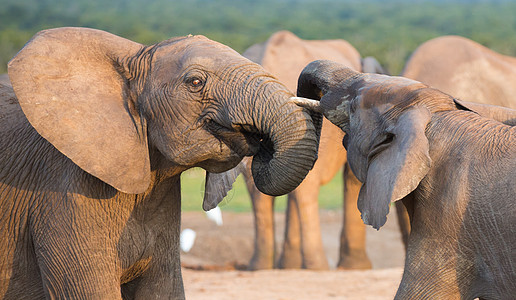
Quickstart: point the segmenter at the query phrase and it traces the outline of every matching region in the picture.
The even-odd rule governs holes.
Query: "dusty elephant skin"
[[[318,131],[307,111],[289,102],[290,92],[260,66],[244,58],[230,48],[200,36],[174,38],[151,46],[144,46],[102,31],[83,28],[61,28],[39,32],[11,61],[8,70],[12,86],[0,84],[0,299],[75,298],[86,299],[184,299],[179,257],[180,203],[180,172],[197,165],[211,172],[221,172],[238,164],[244,156],[254,155],[253,168],[257,186],[264,192],[276,195],[289,192],[299,184],[312,166],[316,157]],[[278,179],[292,170],[288,180]]]
[[[274,197],[261,193],[254,184],[249,168],[250,164],[237,171],[231,170],[223,174],[217,175],[224,184],[211,185],[214,189],[211,193],[220,200],[225,194],[218,190],[222,186],[229,188],[240,170],[244,175],[252,202],[255,224],[255,243],[253,255],[248,267],[252,270],[271,269],[275,267],[286,268],[328,269],[328,264],[321,237],[318,207],[319,187],[329,182],[346,163],[346,152],[341,143],[343,132],[327,120],[324,119],[319,146],[318,160],[303,182],[295,190],[288,194],[287,219],[281,255],[277,255],[276,250],[274,215]],[[315,59],[331,59],[358,71],[376,72],[383,71],[377,61],[369,56],[361,61],[359,52],[345,40],[303,40],[288,31],[281,31],[274,34],[265,42],[251,46],[243,55],[260,64],[284,83],[293,92],[297,87],[297,79],[304,66]],[[356,204],[360,185],[347,164],[344,169],[344,211],[338,267],[345,269],[365,269],[372,267],[365,250],[365,227],[362,222]]]
[[[516,109],[516,64],[516,58],[499,54],[469,39],[458,36],[443,36],[425,42],[416,49],[407,62],[401,76],[419,81],[446,93],[456,98],[468,101],[467,106],[491,118],[505,120],[508,125],[516,125],[516,119],[511,123],[503,111],[484,108],[483,104],[503,106]],[[398,212],[400,227],[403,231],[404,240],[408,238],[410,230],[408,215],[399,213],[402,207],[397,201],[396,206]]]
[[[516,117],[516,110],[495,106],[485,106],[478,113],[465,102],[459,102],[446,94],[419,82],[405,78],[358,73],[337,63],[329,61],[317,61],[308,65],[300,75],[298,93],[302,97],[313,97],[323,93],[320,106],[325,116],[344,130],[350,136],[345,142],[352,171],[363,184],[359,196],[358,205],[365,223],[379,229],[385,222],[390,203],[401,199],[408,209],[412,228],[408,243],[404,274],[395,299],[513,299],[516,294],[516,236],[513,230],[516,223],[516,127],[504,124],[513,122]],[[497,120],[483,116],[505,116]]]

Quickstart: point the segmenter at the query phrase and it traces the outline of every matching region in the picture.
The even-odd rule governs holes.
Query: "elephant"
[[[361,60],[362,70],[363,73],[373,73],[389,75],[389,73],[375,58],[371,56],[367,56]]]
[[[255,224],[254,252],[248,266],[249,270],[270,269],[275,267],[286,268],[329,269],[321,237],[318,207],[318,197],[320,186],[329,182],[346,162],[346,151],[340,145],[343,134],[340,129],[324,119],[321,135],[317,162],[302,183],[288,195],[284,241],[280,258],[276,258],[276,246],[274,224],[274,197],[262,193],[254,186],[248,164],[244,158],[243,167],[218,175],[220,184],[207,187],[206,195],[213,195],[214,200],[205,199],[205,203],[214,203],[204,209],[209,210],[222,200],[226,193],[219,190],[222,185],[226,190],[231,189],[231,184],[242,171],[252,201]],[[315,59],[332,59],[360,71],[363,64],[368,72],[385,72],[373,57],[367,57],[362,60],[357,50],[345,40],[303,40],[288,31],[279,31],[271,36],[266,42],[254,45],[244,52],[244,56],[260,64],[284,83],[292,91],[296,90],[298,76],[304,66]],[[356,204],[359,188],[358,182],[348,167],[344,167],[344,193],[343,228],[341,234],[340,258],[337,267],[345,269],[365,269],[372,267],[365,250],[365,227],[360,219]]]
[[[298,96],[321,101],[299,99],[298,104],[321,112],[334,124],[346,133],[343,145],[347,150],[351,169],[362,184],[357,204],[364,223],[378,229],[385,223],[390,204],[401,200],[408,211],[412,228],[408,241],[404,272],[395,299],[513,299],[516,294],[516,236],[513,230],[516,223],[516,109],[465,102],[420,82],[407,78],[373,74],[362,74],[336,62],[320,60],[308,64],[299,77]]]
[[[482,109],[474,103],[480,103],[507,107],[516,109],[516,64],[516,58],[499,54],[469,39],[458,36],[442,36],[428,41],[419,46],[413,53],[405,65],[401,76],[416,80],[438,89],[457,98],[475,102],[468,105],[475,105],[476,109]],[[405,244],[410,232],[410,226],[407,213],[400,201],[396,205],[400,226]]]
[[[404,67],[402,76],[422,82],[460,99],[481,103],[507,107],[516,109],[516,58],[500,54],[464,37],[456,36],[442,36],[428,41],[419,46],[411,56]]]
[[[266,194],[277,195],[288,193],[301,182],[316,160],[321,118],[290,102],[291,92],[273,76],[232,49],[202,36],[183,36],[146,46],[100,30],[85,28],[66,27],[39,31],[7,65],[12,87],[2,84],[0,88],[0,259],[0,299],[50,298],[73,299],[184,299],[180,264],[179,237],[181,213],[180,174],[191,167],[201,167],[209,172],[222,172],[237,165],[244,156],[253,156],[252,171],[257,188]]]

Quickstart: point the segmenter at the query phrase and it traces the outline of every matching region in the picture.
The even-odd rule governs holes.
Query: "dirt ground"
[[[250,272],[244,270],[252,254],[254,230],[252,214],[223,212],[224,225],[218,226],[207,218],[203,212],[189,212],[183,213],[182,229],[189,228],[195,230],[197,235],[194,245],[188,253],[182,253],[183,277],[187,299],[275,299],[279,300],[296,299],[393,299],[401,277],[404,258],[404,252],[394,210],[392,210],[386,225],[379,231],[367,228],[367,251],[373,265],[373,270],[361,271],[343,271],[335,269],[328,271],[290,270],[271,270]],[[342,211],[321,211],[321,225],[323,241],[330,266],[334,267],[338,260],[339,239],[342,215]],[[283,239],[284,213],[276,213],[276,239],[279,247]]]

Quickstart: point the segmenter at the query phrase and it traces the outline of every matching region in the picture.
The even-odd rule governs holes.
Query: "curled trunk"
[[[241,111],[234,113],[240,117],[232,119],[233,124],[237,123],[250,125],[255,128],[262,138],[258,152],[253,159],[251,168],[256,186],[260,191],[268,195],[277,196],[289,193],[299,185],[313,166],[317,157],[318,144],[322,120],[322,116],[302,108],[289,101],[292,95],[287,88],[269,76],[263,76],[256,79],[255,85],[259,87],[254,91],[255,95],[248,95],[253,102],[250,114],[241,104]]]
[[[291,103],[285,103],[272,111],[281,112],[276,118],[269,121],[271,124],[262,129],[266,136],[262,143],[259,152],[254,156],[251,168],[254,180],[257,187],[263,193],[274,196],[282,195],[288,193],[297,187],[302,181],[313,166],[317,157],[318,143],[318,137],[320,130],[320,125],[314,126],[312,119],[308,113],[299,107]]]

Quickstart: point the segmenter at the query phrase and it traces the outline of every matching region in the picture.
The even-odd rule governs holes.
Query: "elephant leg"
[[[289,194],[289,197],[293,198],[298,207],[301,233],[301,250],[303,261],[303,267],[307,269],[321,270],[325,270],[329,269],[327,258],[324,250],[321,233],[319,215],[318,197],[320,184],[319,179],[308,176],[307,177],[298,188]]]
[[[84,244],[71,234],[62,231],[53,233],[48,239],[41,240],[37,240],[35,245],[38,262],[43,284],[43,289],[47,299],[122,299],[120,288],[120,279],[116,269],[115,263],[117,258],[115,253],[107,253],[103,248],[109,242],[105,241],[97,241],[92,243]]]
[[[413,227],[409,240],[411,246],[407,252],[404,269],[403,276],[394,299],[474,299],[471,294],[467,297],[468,289],[460,289],[461,282],[466,284],[462,287],[473,286],[478,289],[481,284],[476,278],[476,270],[473,263],[475,257],[467,255],[462,258],[468,263],[459,263],[457,256],[457,237],[452,233],[448,232],[436,231],[429,233],[425,226],[420,224],[416,224],[419,228]]]
[[[406,208],[402,201],[398,201],[396,202],[395,203],[396,209],[398,222],[402,237],[402,241],[404,245],[405,250],[407,249],[408,239],[410,232],[410,221],[408,213]]]
[[[357,204],[358,195],[361,187],[361,184],[351,171],[348,162],[344,167],[344,190],[343,225],[341,233],[339,260],[337,267],[340,269],[370,269],[372,265],[366,253],[366,245],[365,226],[361,219]]]
[[[38,266],[44,293],[47,299],[121,299],[120,280],[120,270],[117,264],[119,260],[115,243],[112,238],[118,228],[116,223],[109,226],[103,226],[106,219],[105,211],[97,210],[96,204],[100,202],[90,201],[83,197],[64,197],[57,199],[48,197],[47,204],[37,212],[38,216],[37,221],[30,225],[33,247]]]
[[[289,197],[287,204],[286,219],[284,240],[282,252],[278,263],[278,267],[284,269],[298,269],[302,268],[302,262],[303,264],[301,250],[300,224],[298,207],[293,198]]]
[[[180,240],[179,242],[181,223],[181,201],[179,196],[173,202],[170,208],[167,209],[170,216],[168,224],[167,222],[168,229],[163,232],[163,236],[156,241],[155,251],[149,267],[137,280],[136,288],[134,288],[134,296],[126,298],[133,299],[185,299],[181,270],[180,255]],[[176,193],[170,193],[179,195],[180,191],[176,189]],[[179,184],[176,188],[180,188]],[[126,294],[124,292],[124,299]]]
[[[255,226],[254,252],[248,267],[251,270],[271,269],[274,268],[275,260],[275,252],[276,248],[275,239],[274,216],[274,197],[263,194],[257,191],[251,194]]]

